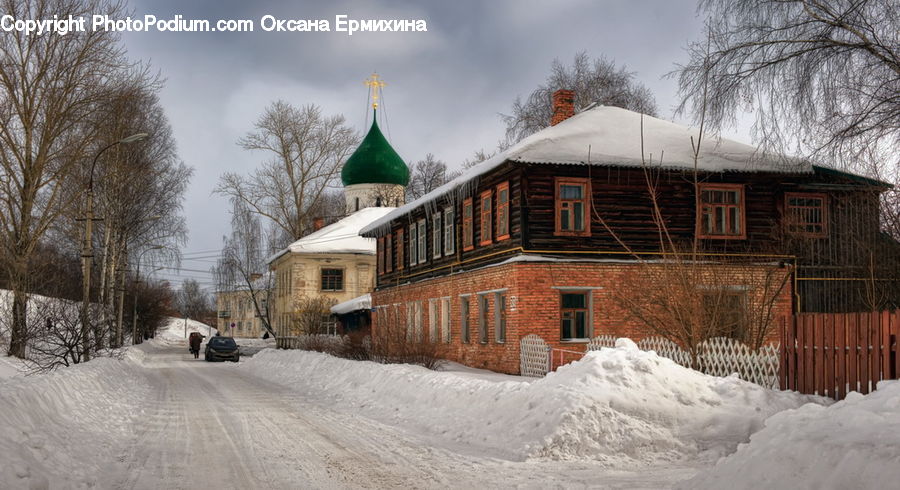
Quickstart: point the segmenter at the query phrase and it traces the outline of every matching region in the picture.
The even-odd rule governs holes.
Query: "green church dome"
[[[344,186],[359,184],[393,184],[405,186],[408,184],[410,175],[407,165],[391,146],[383,135],[374,119],[370,130],[354,153],[350,156],[344,165],[341,174],[341,178]]]

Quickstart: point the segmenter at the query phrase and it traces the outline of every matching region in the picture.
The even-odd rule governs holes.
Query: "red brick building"
[[[755,147],[728,140],[703,141],[696,159],[691,145],[698,135],[689,128],[615,107],[598,107],[573,115],[570,92],[556,93],[554,125],[531,136],[425,196],[398,209],[362,229],[361,235],[377,238],[377,284],[372,296],[374,335],[391,326],[405,329],[407,342],[433,342],[441,356],[471,366],[511,373],[519,371],[519,338],[535,333],[554,347],[581,351],[592,336],[610,334],[638,339],[650,333],[646,316],[654,316],[663,295],[692,298],[686,302],[699,306],[697,317],[713,311],[717,332],[750,342],[776,340],[753,319],[788,315],[805,302],[820,305],[828,290],[797,288],[799,274],[814,274],[815,267],[842,265],[852,253],[831,254],[826,264],[820,251],[836,247],[845,227],[840,221],[854,215],[857,227],[877,234],[878,215],[866,212],[885,188],[881,183],[799,161],[761,156]],[[762,337],[753,340],[754,328]]]

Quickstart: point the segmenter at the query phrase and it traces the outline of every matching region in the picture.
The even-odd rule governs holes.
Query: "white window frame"
[[[505,343],[507,335],[507,321],[506,308],[508,300],[505,290],[503,291],[494,293],[494,317],[495,339],[496,343]]]
[[[415,312],[415,302],[409,302],[406,304],[407,312],[406,338],[407,342],[411,342],[414,338]]]
[[[423,301],[419,300],[414,303],[415,311],[415,341],[421,343],[423,340],[423,310],[424,308]]]
[[[439,211],[432,215],[432,226],[433,232],[432,236],[433,254],[432,253],[433,258],[438,259],[442,256],[442,215]]]
[[[442,339],[444,343],[450,343],[451,341],[450,314],[451,302],[451,297],[445,297],[440,299],[441,305],[441,327]]]
[[[490,306],[488,294],[483,293],[481,294],[477,294],[478,316],[478,340],[480,344],[485,344],[489,343],[489,335],[488,314]]]
[[[444,255],[451,255],[455,253],[455,212],[453,207],[444,208]]]
[[[409,226],[409,239],[409,249],[408,258],[410,267],[418,263],[418,256],[417,252],[418,248],[417,235],[417,224],[413,224]]]
[[[418,226],[418,263],[422,264],[427,262],[427,225],[425,219],[420,219],[417,224]]]
[[[438,319],[440,316],[440,304],[438,299],[434,298],[429,299],[429,341],[433,343],[438,342]]]

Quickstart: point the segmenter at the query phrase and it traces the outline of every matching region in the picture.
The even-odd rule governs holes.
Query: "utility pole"
[[[87,195],[87,205],[85,223],[84,245],[82,251],[83,283],[83,303],[81,317],[82,357],[85,362],[90,360],[90,297],[91,275],[91,267],[93,254],[92,245],[93,198],[93,165],[92,167],[91,177]],[[96,156],[93,162],[96,163]]]
[[[102,148],[95,156],[91,165],[87,195],[87,202],[85,224],[84,246],[82,251],[83,283],[83,305],[81,315],[81,324],[82,358],[85,362],[90,360],[90,330],[89,326],[90,314],[90,302],[91,270],[93,254],[92,240],[93,204],[93,179],[95,166],[101,154],[116,145],[129,143],[147,138],[147,133],[138,133],[112,143]]]
[[[115,347],[122,347],[123,343],[123,321],[124,299],[126,290],[125,285],[125,274],[126,270],[124,267],[125,263],[122,263],[123,267],[119,270],[119,284],[121,285],[117,292],[119,292],[117,312],[117,319],[115,337]]]

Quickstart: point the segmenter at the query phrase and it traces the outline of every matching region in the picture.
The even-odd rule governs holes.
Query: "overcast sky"
[[[702,24],[693,1],[590,0],[401,2],[397,1],[229,1],[140,0],[130,3],[137,16],[152,14],[164,19],[178,14],[195,19],[253,19],[258,30],[252,33],[126,33],[123,40],[131,58],[148,61],[168,80],[160,96],[172,125],[182,160],[196,170],[186,197],[185,213],[191,234],[183,268],[207,271],[229,225],[228,200],[211,193],[222,172],[250,173],[266,155],[241,150],[236,144],[272,100],[283,99],[295,105],[318,103],[326,114],[344,114],[349,124],[364,132],[367,90],[363,82],[376,69],[388,85],[384,90],[384,105],[391,144],[406,161],[417,161],[430,152],[454,169],[479,148],[492,149],[504,131],[498,114],[508,112],[516,95],[526,95],[547,77],[553,58],[569,61],[581,49],[593,57],[604,55],[629,68],[656,95],[660,116],[671,120],[676,92],[676,81],[662,77],[686,59],[685,44],[701,36]],[[348,33],[278,33],[261,31],[258,20],[267,14],[286,19],[333,19],[338,13],[359,19],[425,19],[428,32]],[[195,277],[206,286],[211,283],[208,273],[185,271],[168,277],[178,286],[184,277]],[[749,135],[737,133],[728,135],[749,142]],[[198,261],[190,257],[206,251],[212,252]]]

